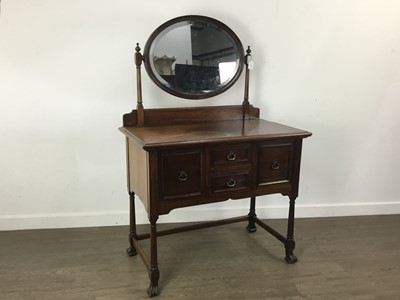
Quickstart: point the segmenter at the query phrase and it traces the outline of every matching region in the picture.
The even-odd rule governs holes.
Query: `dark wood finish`
[[[249,163],[251,160],[251,144],[244,143],[246,144],[229,145],[225,145],[220,147],[214,147],[212,151],[212,164],[216,166],[221,165],[225,165],[229,164],[229,165],[241,163]]]
[[[233,105],[231,106],[198,107],[196,108],[176,108],[154,109],[147,109],[144,111],[145,117],[144,123],[141,125],[138,124],[138,114],[137,110],[134,110],[130,113],[123,115],[123,127],[142,126],[154,126],[177,125],[183,125],[199,123],[214,122],[220,118],[222,120],[243,120],[243,105]],[[252,107],[246,116],[246,119],[254,119],[259,118],[259,109]]]
[[[150,217],[150,271],[149,269],[150,284],[148,288],[147,292],[150,297],[157,296],[160,294],[158,284],[159,278],[159,273],[157,253],[157,233],[156,224],[158,217]]]
[[[141,48],[139,47],[139,43],[137,43],[137,45],[135,49],[135,62],[136,68],[137,88],[137,125],[139,126],[143,126],[144,124],[144,110],[142,98],[142,94],[141,73],[141,65],[143,60],[143,56],[140,52]]]
[[[247,228],[246,226],[247,231],[251,233],[256,231],[257,229],[255,225],[255,221],[257,216],[256,213],[256,196],[255,198],[254,196],[250,198],[250,207],[248,217],[249,218]]]
[[[128,255],[132,256],[139,253],[149,271],[150,284],[147,292],[150,297],[159,295],[160,291],[158,285],[160,275],[157,256],[157,237],[159,236],[242,221],[248,221],[246,229],[250,232],[256,232],[256,223],[285,244],[285,260],[290,264],[298,260],[293,253],[295,247],[294,234],[294,208],[298,190],[302,140],[312,133],[280,124],[259,119],[260,111],[249,103],[249,62],[251,58],[251,51],[249,46],[245,56],[240,56],[240,68],[230,83],[215,91],[205,94],[183,95],[167,88],[157,79],[151,67],[149,52],[152,44],[163,30],[178,22],[193,20],[199,20],[214,23],[227,32],[241,50],[242,44],[235,34],[225,25],[216,20],[200,16],[184,16],[164,23],[151,35],[145,46],[144,57],[140,52],[139,43],[136,48],[135,59],[137,74],[137,109],[123,116],[123,125],[120,129],[126,136],[128,181],[128,191],[130,195],[130,226]],[[246,68],[243,105],[187,108],[144,109],[142,101],[141,78],[140,68],[143,61],[151,78],[161,88],[174,95],[191,99],[200,99],[213,96],[226,90],[238,79],[245,63]],[[250,209],[247,216],[198,224],[157,232],[157,221],[160,215],[167,214],[173,209],[202,204],[244,198],[250,197]],[[279,192],[290,197],[287,233],[286,238],[275,230],[258,219],[255,210],[256,196],[265,195]],[[150,222],[150,233],[137,235],[135,220],[135,191],[144,205]],[[150,238],[150,259],[144,252],[138,240]]]
[[[211,120],[207,118],[204,122],[193,120],[193,122],[188,124],[176,124],[140,127],[128,126],[121,127],[120,131],[124,133],[127,137],[133,140],[147,151],[163,148],[180,147],[191,145],[217,144],[222,145],[229,143],[258,142],[270,142],[276,140],[289,140],[305,138],[311,135],[311,133],[284,125],[260,119],[240,120],[224,120],[220,118]],[[170,120],[174,120],[175,116],[173,109],[170,115],[164,117]]]
[[[135,203],[135,193],[133,192],[129,192],[130,200],[130,226],[130,230],[128,238],[129,240],[130,246],[131,247],[127,248],[126,252],[129,256],[133,256],[137,255],[137,253],[133,240],[137,238],[136,227],[136,222]]]
[[[293,251],[295,247],[294,234],[294,223],[295,205],[295,201],[296,197],[292,196],[290,198],[289,211],[288,222],[287,233],[287,237],[284,243],[285,245],[285,251],[286,255],[285,258],[286,262],[290,263],[291,264],[296,262],[297,261],[297,257],[293,254]]]
[[[258,170],[258,185],[265,185],[272,184],[278,182],[292,182],[292,170],[290,167],[293,163],[293,143],[285,141],[283,142],[264,143],[259,146],[258,165],[260,166]]]
[[[243,102],[244,110],[244,115],[247,111],[249,106],[250,106],[249,99],[249,75],[250,77],[249,67],[248,62],[249,64],[249,60],[251,57],[251,50],[249,45],[248,48],[246,51],[245,60],[244,59],[245,65],[245,79],[244,98]]]
[[[159,162],[160,162],[159,169],[161,174],[160,189],[161,198],[164,200],[180,198],[186,198],[199,196],[203,196],[205,191],[205,185],[202,177],[203,171],[203,153],[202,148],[192,148],[194,149],[189,149],[161,152],[159,156],[160,157]]]
[[[250,118],[243,119],[244,106],[224,106],[219,107],[160,109],[144,110],[144,126],[139,126],[136,111],[124,116],[124,127],[120,128],[129,143],[128,152],[133,151],[131,155],[139,155],[145,160],[146,172],[140,172],[129,161],[136,161],[128,157],[129,176],[136,179],[138,174],[146,174],[142,186],[146,187],[139,197],[144,204],[150,221],[150,233],[139,235],[135,233],[135,227],[131,223],[130,243],[145,261],[149,270],[150,284],[148,291],[149,296],[157,296],[160,291],[158,286],[159,274],[157,255],[157,236],[226,224],[233,220],[208,222],[165,231],[157,232],[157,220],[160,215],[167,214],[173,209],[202,204],[250,197],[250,210],[248,216],[236,218],[232,221],[248,221],[246,229],[250,232],[256,231],[256,224],[270,233],[285,245],[285,260],[289,263],[294,263],[297,259],[293,252],[295,247],[294,234],[294,202],[298,194],[298,186],[300,166],[302,139],[312,135],[308,132],[257,118],[259,110],[255,108],[256,113]],[[279,192],[290,197],[289,213],[287,233],[285,237],[258,219],[255,212],[256,196],[265,195]],[[150,259],[145,255],[138,241],[150,237]],[[132,196],[134,191],[130,186],[129,191]],[[135,211],[131,207],[131,215]]]
[[[237,217],[218,220],[212,221],[203,222],[195,224],[177,227],[175,228],[159,231],[157,231],[157,237],[162,236],[179,233],[183,232],[196,230],[225,225],[234,223],[241,222],[248,220],[248,216],[244,216],[240,217]],[[144,233],[146,234],[141,234],[137,235],[137,240],[142,240],[150,238],[150,233]]]

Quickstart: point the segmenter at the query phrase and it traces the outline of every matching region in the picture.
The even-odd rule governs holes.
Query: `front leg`
[[[129,192],[130,200],[130,230],[129,235],[128,237],[130,246],[126,250],[127,255],[129,256],[133,256],[137,255],[137,252],[134,246],[133,239],[134,238],[136,238],[137,232],[136,234],[136,229],[135,210],[135,193],[133,192]]]
[[[255,225],[255,218],[257,217],[255,211],[255,197],[251,197],[250,202],[250,208],[248,216],[249,216],[249,219],[247,227],[246,226],[247,231],[251,233],[256,231],[257,229]]]
[[[295,201],[296,197],[290,197],[289,213],[288,220],[287,237],[284,243],[286,256],[285,257],[285,261],[290,264],[297,262],[297,258],[293,253],[294,248],[295,250],[294,231],[294,223],[295,205]]]
[[[149,272],[150,284],[148,289],[147,292],[150,298],[151,297],[158,296],[160,293],[158,285],[159,278],[159,274],[157,254],[157,237],[156,222],[158,218],[158,217],[154,218],[151,218],[150,221],[150,266]]]

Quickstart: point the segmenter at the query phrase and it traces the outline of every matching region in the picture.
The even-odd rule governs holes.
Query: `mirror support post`
[[[143,126],[144,124],[144,110],[142,100],[142,94],[141,73],[141,66],[143,59],[143,57],[141,53],[141,48],[139,47],[139,43],[137,43],[135,49],[135,62],[136,68],[137,88],[137,126]]]
[[[245,80],[244,97],[243,104],[242,102],[243,108],[243,120],[245,120],[247,115],[248,115],[250,110],[249,95],[249,77],[250,73],[249,68],[249,61],[251,58],[251,50],[249,45],[248,48],[246,51],[245,60],[244,59],[245,67]]]

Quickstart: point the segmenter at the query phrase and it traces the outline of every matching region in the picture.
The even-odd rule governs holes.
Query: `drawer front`
[[[248,144],[234,144],[232,145],[218,147],[214,147],[211,152],[212,157],[211,159],[212,165],[217,165],[230,164],[251,162],[251,146]]]
[[[238,171],[227,174],[216,174],[212,176],[211,181],[211,187],[212,193],[216,193],[233,191],[246,189],[250,189],[250,170],[244,170],[242,171]]]
[[[202,195],[204,190],[202,177],[203,175],[203,154],[200,148],[193,150],[185,150],[170,152],[165,152],[160,154],[161,182],[160,181],[161,197],[164,199],[169,199]]]
[[[257,176],[258,186],[263,185],[277,183],[287,182],[291,182],[292,173],[291,169],[293,160],[292,148],[293,148],[291,143],[281,143],[279,144],[264,144],[259,146],[258,151],[258,172]]]

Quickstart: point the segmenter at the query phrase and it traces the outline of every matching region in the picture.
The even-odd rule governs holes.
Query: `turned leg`
[[[133,256],[137,255],[137,253],[133,243],[133,238],[136,238],[136,229],[135,210],[135,195],[134,191],[129,193],[130,199],[130,229],[128,239],[129,237],[129,242],[130,246],[126,250],[127,255],[129,256]]]
[[[285,246],[285,252],[286,254],[285,259],[287,263],[292,264],[296,262],[297,258],[293,253],[294,248],[295,250],[294,231],[294,223],[295,205],[295,201],[296,197],[290,197],[289,214],[288,220],[287,237],[284,244]]]
[[[248,225],[246,228],[248,232],[255,232],[257,229],[255,225],[255,220],[256,216],[255,209],[255,197],[251,197],[250,202],[250,208],[248,216],[249,216],[249,220]]]
[[[157,237],[156,222],[158,218],[159,217],[152,219],[151,217],[150,222],[150,267],[149,272],[150,284],[148,289],[147,292],[150,297],[157,296],[160,294],[159,288],[158,285],[159,277],[159,273],[157,255]]]

